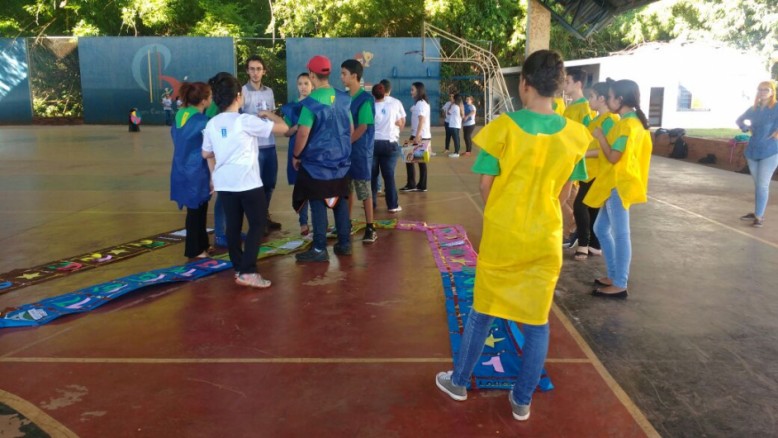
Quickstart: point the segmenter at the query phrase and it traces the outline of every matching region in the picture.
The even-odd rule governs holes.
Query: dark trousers
[[[598,215],[599,209],[590,207],[583,203],[583,201],[594,180],[587,182],[579,181],[579,191],[574,201],[573,210],[577,231],[579,246],[584,247],[591,247],[596,249],[600,249],[600,243],[594,232],[594,223]]]
[[[207,221],[208,203],[207,201],[197,208],[187,208],[185,226],[186,230],[185,251],[184,255],[189,258],[193,258],[208,250],[209,242],[206,225]]]
[[[419,181],[416,185],[414,163],[406,163],[407,177],[407,182],[406,187],[414,187],[420,190],[427,190],[427,163],[419,162]]]
[[[444,123],[445,135],[445,150],[448,151],[449,149],[450,143],[452,136],[448,121]]]
[[[460,128],[453,128],[449,127],[450,134],[454,141],[454,153],[459,154],[461,146],[460,137]]]
[[[399,206],[398,201],[398,195],[395,180],[395,171],[396,163],[400,155],[400,148],[397,142],[391,142],[387,140],[375,140],[372,170],[372,179],[371,183],[373,204],[375,210],[376,204],[379,175],[383,175],[385,194],[385,198],[387,209],[395,209]]]
[[[463,132],[464,140],[466,148],[466,152],[471,152],[472,148],[472,135],[474,131],[475,127],[475,125],[470,125],[472,126],[463,126]]]
[[[261,237],[264,233],[267,217],[267,205],[264,188],[258,188],[241,192],[219,192],[224,208],[226,220],[226,234],[230,259],[236,272],[241,273],[253,273],[257,271],[256,265]],[[247,219],[249,227],[246,236],[245,243],[241,246],[241,233],[244,215]]]

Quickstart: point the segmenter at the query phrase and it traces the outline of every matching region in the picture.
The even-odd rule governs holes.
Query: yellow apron
[[[613,144],[619,137],[626,136],[627,141],[625,150],[620,160],[616,163],[610,163],[601,153],[598,159],[599,173],[584,200],[585,204],[595,208],[600,208],[610,196],[612,189],[616,188],[625,209],[629,209],[632,204],[643,203],[647,201],[647,189],[650,161],[652,150],[652,141],[650,132],[644,128],[639,119],[632,117],[621,119],[611,130],[607,136],[608,143]]]
[[[562,216],[558,197],[564,184],[569,180],[576,163],[582,159],[591,136],[583,125],[568,121],[563,129],[552,135],[533,135],[523,131],[508,115],[503,114],[480,131],[473,141],[500,161],[500,175],[496,176],[485,208],[483,231],[477,265],[474,292],[474,307],[478,312],[534,325],[542,325],[547,323],[555,286],[562,266]]]
[[[604,122],[609,119],[615,123],[619,121],[619,116],[613,113],[607,112],[596,117],[588,126],[589,132],[593,133],[595,129],[601,128]],[[590,182],[598,175],[600,158],[602,155],[601,153],[596,157],[586,158],[586,166],[589,179],[585,182]],[[601,148],[598,141],[595,137],[590,144],[587,151],[596,151],[601,152]]]
[[[593,119],[596,113],[591,110],[588,101],[584,99],[580,99],[567,106],[564,112],[563,116],[572,120],[580,123],[584,123]]]

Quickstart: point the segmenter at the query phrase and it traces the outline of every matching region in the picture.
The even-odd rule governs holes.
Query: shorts
[[[372,194],[370,186],[371,182],[367,180],[351,180],[349,190],[351,192],[356,191],[357,200],[362,201],[366,200],[371,198]]]

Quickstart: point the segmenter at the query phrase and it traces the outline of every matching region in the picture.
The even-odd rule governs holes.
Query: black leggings
[[[226,220],[226,234],[230,259],[236,272],[241,273],[253,273],[257,271],[256,265],[261,237],[264,233],[267,217],[267,204],[263,186],[251,190],[240,192],[218,192],[223,204]],[[248,220],[249,227],[246,236],[245,243],[241,246],[241,233],[244,215]]]
[[[579,186],[579,190],[574,202],[573,211],[577,229],[578,243],[579,247],[591,247],[596,249],[600,249],[600,244],[598,239],[594,232],[594,225],[599,209],[589,207],[582,202],[594,180],[587,182],[580,181]]]
[[[471,152],[472,148],[472,135],[474,131],[475,127],[475,125],[471,125],[469,126],[463,126],[463,135],[466,148],[466,152]]]
[[[209,242],[206,225],[208,208],[208,202],[206,201],[197,208],[187,208],[185,225],[186,229],[185,250],[184,255],[189,258],[194,258],[208,250],[209,246]]]

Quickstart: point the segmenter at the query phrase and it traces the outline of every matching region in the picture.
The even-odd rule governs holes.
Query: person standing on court
[[[394,170],[400,149],[399,144],[399,133],[398,124],[405,123],[397,107],[385,94],[385,88],[383,82],[373,86],[371,92],[375,99],[375,128],[375,141],[371,185],[373,197],[373,207],[376,208],[376,197],[379,175],[383,175],[385,186],[385,199],[388,212],[395,213],[401,211],[399,204],[397,188],[394,178]]]
[[[375,127],[375,103],[371,94],[366,92],[360,85],[363,73],[363,65],[355,59],[348,59],[341,64],[341,80],[351,97],[351,114],[354,126],[354,131],[351,137],[351,165],[350,172],[352,193],[356,193],[356,200],[362,201],[365,215],[366,226],[363,238],[363,243],[374,243],[378,237],[375,230],[371,184],[374,149]],[[349,195],[349,217],[355,199]]]
[[[306,201],[310,203],[313,233],[313,245],[311,249],[295,256],[298,262],[325,262],[329,260],[326,241],[327,226],[327,208],[333,209],[338,242],[333,249],[336,255],[352,255],[350,235],[351,227],[347,202],[350,180],[348,173],[351,166],[351,137],[354,130],[351,115],[351,98],[347,93],[336,90],[330,85],[331,63],[326,56],[317,55],[308,60],[307,67],[314,90],[309,97],[301,101],[303,107],[300,114],[293,154],[293,166],[299,171],[293,193],[293,207],[297,212],[303,207]]]
[[[467,156],[471,155],[472,149],[472,137],[476,124],[476,108],[474,104],[472,96],[467,96],[465,100],[464,109],[463,134],[466,150],[463,156]]]
[[[462,123],[464,116],[464,110],[463,101],[461,95],[456,94],[453,101],[448,110],[448,123],[450,135],[454,142],[454,152],[448,156],[451,158],[459,158],[460,154],[459,154],[461,146],[460,139],[460,132],[462,128]]]
[[[531,54],[523,64],[519,84],[520,96],[524,110],[502,114],[482,129],[473,141],[482,149],[473,166],[474,172],[481,174],[480,191],[485,204],[481,244],[476,267],[473,304],[463,332],[454,370],[436,374],[436,386],[455,401],[465,401],[472,373],[480,358],[495,317],[521,323],[525,341],[522,351],[522,360],[516,381],[508,396],[513,418],[522,422],[530,417],[530,405],[541,375],[548,349],[549,337],[549,316],[556,284],[562,268],[562,221],[560,216],[559,194],[570,181],[586,178],[584,155],[590,139],[586,128],[555,113],[552,109],[553,96],[564,80],[564,64],[559,52],[540,50]]]
[[[297,171],[293,166],[293,153],[295,144],[297,128],[297,122],[299,118],[302,107],[301,101],[310,95],[313,89],[313,85],[307,72],[304,72],[298,75],[297,80],[298,98],[293,102],[288,103],[281,108],[285,121],[290,127],[285,136],[289,138],[288,149],[287,172],[288,185],[294,185],[297,178]],[[298,215],[300,227],[300,234],[303,236],[309,235],[310,230],[308,223],[308,212],[309,208],[306,202],[299,211]]]
[[[177,202],[179,208],[187,207],[185,224],[186,234],[184,255],[189,258],[208,256],[209,240],[207,230],[207,221],[208,205],[211,195],[211,175],[207,162],[202,156],[203,133],[209,118],[202,113],[211,103],[211,91],[208,84],[202,82],[184,83],[179,88],[185,107],[177,113],[175,123],[171,129],[174,151],[171,169],[170,185],[171,189],[170,199]]]
[[[239,112],[244,104],[239,81],[230,74],[220,73],[209,80],[213,96],[221,112],[208,122],[203,133],[202,157],[208,160],[214,188],[222,200],[226,221],[226,233],[229,256],[235,270],[237,284],[257,288],[268,288],[272,283],[258,274],[256,263],[267,216],[265,194],[263,190],[258,158],[259,150],[259,140],[274,134],[284,134],[289,127],[280,117],[269,111],[261,111],[257,114]],[[249,222],[244,245],[240,244],[244,215]]]
[[[246,65],[249,81],[243,85],[241,92],[244,101],[242,109],[242,113],[257,114],[261,111],[275,111],[275,103],[273,90],[262,83],[262,79],[268,72],[267,65],[260,56],[254,55],[249,58]],[[267,227],[265,234],[272,230],[281,230],[281,224],[271,219],[269,206],[276,186],[278,171],[278,160],[274,134],[270,134],[267,138],[259,139],[259,158],[260,172],[266,197],[268,217],[266,223]]]
[[[427,96],[425,85],[421,82],[414,82],[411,86],[411,95],[414,100],[414,105],[410,108],[411,116],[411,129],[410,136],[408,143],[428,145],[431,149],[430,107]],[[407,179],[407,184],[399,191],[406,192],[427,192],[427,163],[418,160],[419,172],[419,177],[418,184],[416,183],[414,163],[406,163]]]
[[[584,200],[585,205],[600,209],[595,221],[594,230],[600,242],[607,269],[607,276],[593,280],[597,287],[591,292],[594,297],[625,299],[628,295],[627,286],[632,255],[630,224],[630,206],[647,201],[647,188],[652,147],[652,140],[647,119],[640,107],[640,92],[638,84],[631,80],[609,80],[605,81],[609,87],[607,105],[611,112],[619,115],[620,119],[606,136],[601,128],[592,131],[601,148],[598,165],[598,174]]]
[[[763,226],[766,207],[768,202],[770,181],[778,165],[778,105],[776,105],[776,83],[772,81],[763,81],[758,86],[754,106],[750,108],[736,120],[741,130],[751,132],[751,137],[745,151],[748,166],[755,183],[755,212],[744,215],[741,219],[751,221],[753,226],[758,228]],[[750,125],[745,125],[746,121],[750,121]]]
[[[448,155],[450,146],[451,136],[449,120],[449,112],[450,108],[454,103],[454,93],[449,93],[449,99],[443,106],[441,110],[441,114],[444,118],[444,129],[445,137],[444,148],[445,146],[444,153]]]

